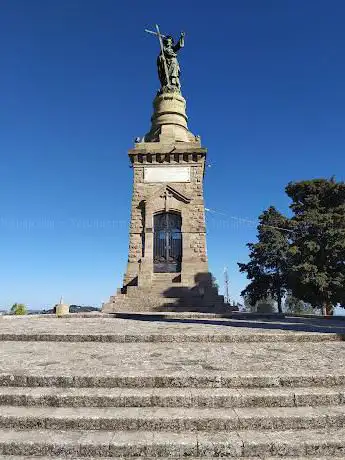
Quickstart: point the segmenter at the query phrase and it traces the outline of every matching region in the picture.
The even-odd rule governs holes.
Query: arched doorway
[[[182,220],[180,214],[171,212],[165,212],[154,215],[154,240],[153,251],[154,273],[167,273],[180,272],[181,270],[182,252],[182,237],[181,228]]]

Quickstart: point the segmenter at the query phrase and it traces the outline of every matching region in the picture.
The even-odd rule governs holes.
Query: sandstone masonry
[[[134,148],[129,151],[129,156],[133,169],[134,175],[129,238],[129,255],[123,286],[103,307],[103,311],[108,312],[116,311],[171,310],[177,309],[220,308],[223,300],[212,285],[212,277],[208,270],[204,200],[203,195],[203,180],[205,171],[206,149],[201,146],[200,136],[195,136],[187,129],[186,102],[179,92],[158,94],[153,103],[154,111],[151,121],[151,130],[141,139],[136,139]],[[177,215],[181,222],[180,235],[174,236],[175,240],[166,241],[164,232],[157,238],[158,230],[155,226],[155,216],[165,213]],[[157,253],[164,260],[166,250],[171,263],[157,269]],[[171,270],[171,266],[178,258],[178,268]],[[170,256],[169,250],[177,252]]]

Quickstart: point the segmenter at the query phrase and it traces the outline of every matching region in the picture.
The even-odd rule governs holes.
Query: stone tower
[[[222,308],[223,302],[212,282],[212,277],[208,270],[203,184],[205,169],[206,149],[201,146],[200,138],[189,131],[187,123],[186,102],[179,88],[161,88],[154,100],[150,131],[141,139],[136,139],[134,147],[128,153],[133,168],[134,176],[129,237],[129,252],[127,268],[124,278],[123,286],[103,307],[103,312],[134,311],[167,311],[196,310],[201,311]]]

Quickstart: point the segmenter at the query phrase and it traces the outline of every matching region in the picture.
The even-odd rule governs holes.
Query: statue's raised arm
[[[180,37],[178,41],[174,46],[173,48],[175,52],[179,51],[180,49],[184,47],[184,41],[185,33],[183,32],[182,31]]]

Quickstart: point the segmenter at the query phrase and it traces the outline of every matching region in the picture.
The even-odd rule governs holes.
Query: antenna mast
[[[225,303],[231,304],[230,303],[229,286],[229,280],[228,269],[225,265],[224,270],[224,290],[225,294],[224,297]]]

